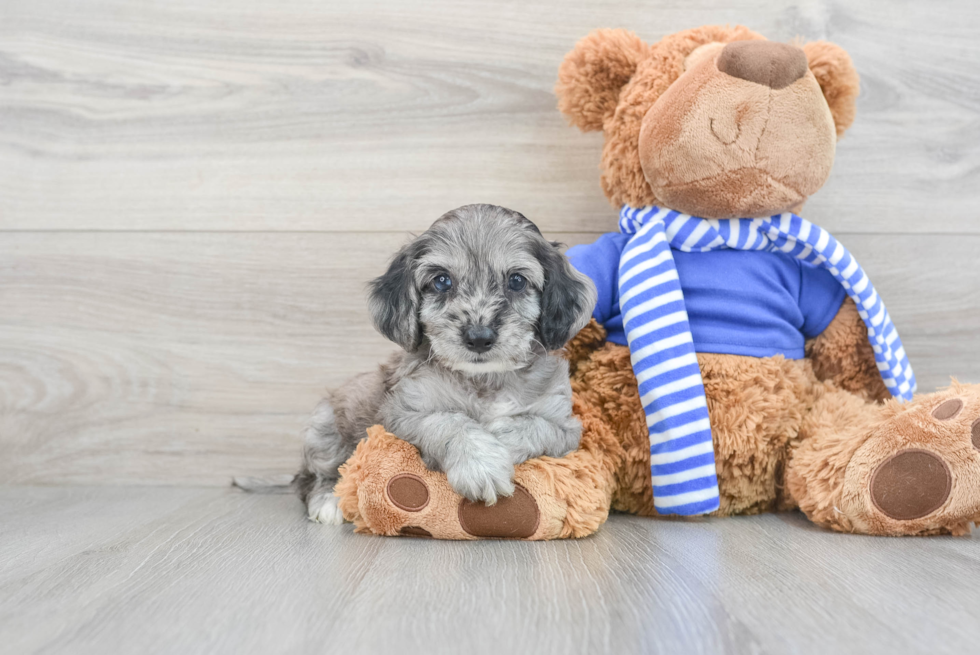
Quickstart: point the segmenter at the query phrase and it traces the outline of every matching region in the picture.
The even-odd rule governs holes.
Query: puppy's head
[[[596,290],[590,279],[573,269],[556,244],[545,240],[535,225],[519,213],[493,205],[468,205],[447,213],[396,255],[387,272],[372,282],[369,306],[375,326],[383,335],[412,353],[428,342],[433,357],[446,367],[469,373],[500,372],[519,368],[529,362],[536,349],[558,350],[588,322],[596,301]]]

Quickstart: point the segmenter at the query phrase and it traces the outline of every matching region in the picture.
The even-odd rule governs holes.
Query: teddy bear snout
[[[770,87],[775,90],[785,88],[805,75],[808,67],[807,59],[802,49],[785,44],[769,41],[752,40],[748,41],[734,41],[727,44],[719,54],[716,63],[719,71],[740,79]]]

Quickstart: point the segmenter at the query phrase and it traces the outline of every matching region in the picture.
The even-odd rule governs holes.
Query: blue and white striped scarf
[[[762,219],[708,220],[653,206],[634,209],[624,205],[620,214],[620,231],[632,236],[621,254],[619,272],[620,307],[649,432],[655,509],[662,514],[696,515],[718,510],[719,499],[712,438],[705,395],[682,291],[671,249],[689,252],[705,252],[724,248],[780,252],[828,269],[855,302],[866,325],[878,368],[891,395],[909,401],[916,388],[915,378],[897,332],[881,300],[864,271],[850,253],[826,231],[789,212]]]

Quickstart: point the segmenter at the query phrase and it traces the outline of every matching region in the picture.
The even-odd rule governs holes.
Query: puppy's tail
[[[246,492],[252,493],[269,494],[285,494],[294,493],[296,489],[295,486],[297,476],[281,475],[266,477],[242,476],[235,476],[232,481],[232,486],[236,487]]]

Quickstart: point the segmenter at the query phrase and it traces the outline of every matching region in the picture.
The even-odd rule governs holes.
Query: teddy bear
[[[516,493],[489,506],[459,497],[441,474],[427,470],[414,447],[375,425],[343,468],[336,490],[341,510],[358,532],[449,539],[508,538],[529,540],[584,537],[596,531],[613,510],[654,517],[676,514],[741,515],[798,509],[815,524],[837,531],[877,535],[967,534],[980,516],[980,387],[956,383],[933,394],[914,394],[914,377],[887,311],[858,264],[830,235],[799,217],[804,201],[827,181],[837,142],[854,120],[859,78],[846,51],[831,43],[781,44],[740,26],[705,26],[670,35],[651,45],[626,29],[597,30],[580,41],[561,63],[556,90],[559,109],[580,130],[604,132],[601,166],[601,188],[620,216],[621,232],[569,250],[569,259],[594,280],[601,295],[592,322],[566,345],[576,414],[584,426],[579,450],[560,458],[539,457],[515,467]],[[647,385],[679,362],[688,368],[654,387]],[[670,336],[643,340],[671,328]]]

